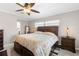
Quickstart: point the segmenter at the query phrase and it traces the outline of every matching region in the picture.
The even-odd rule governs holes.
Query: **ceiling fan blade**
[[[26,13],[29,15],[30,17],[30,13]]]
[[[32,8],[35,4],[36,3],[30,3],[30,5]]]
[[[40,12],[33,9],[30,10],[33,12],[40,13]]]
[[[24,6],[18,3],[15,3],[18,5],[22,7],[24,7]]]
[[[23,9],[20,9],[15,11],[19,12],[17,11],[23,11]]]
[[[28,3],[26,3],[25,2],[24,7],[27,7],[28,5]]]

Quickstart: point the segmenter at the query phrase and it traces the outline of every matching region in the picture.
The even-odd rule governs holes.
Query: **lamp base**
[[[70,36],[65,36],[68,38],[70,38]]]

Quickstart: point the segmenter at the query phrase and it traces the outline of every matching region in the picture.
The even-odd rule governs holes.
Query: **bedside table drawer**
[[[73,44],[62,44],[62,46],[74,47],[73,46]]]
[[[72,45],[76,42],[72,41],[62,41],[61,44],[72,44]]]
[[[70,43],[68,44],[73,43],[75,42],[75,40],[69,39],[62,39],[61,42],[66,43]]]

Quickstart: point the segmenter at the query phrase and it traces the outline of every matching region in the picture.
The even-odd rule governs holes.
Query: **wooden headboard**
[[[39,27],[38,26],[37,31],[47,32],[51,32],[57,35],[58,37],[58,26],[45,26],[43,27]]]

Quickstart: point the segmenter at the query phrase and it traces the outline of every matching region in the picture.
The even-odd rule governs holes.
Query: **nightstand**
[[[76,53],[75,48],[75,38],[69,37],[61,37],[61,48],[64,49],[71,51],[75,53]]]

